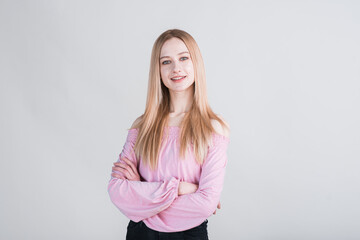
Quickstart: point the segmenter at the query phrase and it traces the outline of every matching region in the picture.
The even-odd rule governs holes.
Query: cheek
[[[190,63],[186,65],[186,70],[187,74],[193,77],[194,75],[194,70],[192,62],[188,62]]]
[[[161,66],[160,69],[160,75],[162,79],[165,79],[167,77],[168,73],[168,68],[165,66]]]

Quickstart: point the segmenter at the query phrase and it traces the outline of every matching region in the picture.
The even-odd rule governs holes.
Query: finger
[[[137,170],[134,164],[129,160],[125,158],[122,158],[122,160],[128,165],[126,166],[128,171],[131,176],[132,179],[136,179],[138,175],[139,175]]]
[[[216,209],[213,214],[214,215],[216,215]]]
[[[118,174],[114,173],[112,173],[111,176],[116,178],[123,179],[124,181],[125,178]]]
[[[120,164],[124,164],[120,162],[116,162],[115,161],[114,166],[119,166]]]
[[[137,171],[137,169],[134,163],[128,159],[126,158],[122,158],[122,160],[126,162],[132,169],[133,171]]]
[[[114,173],[118,174],[120,170],[120,168],[118,167],[112,167],[112,173]]]
[[[127,170],[127,173],[128,171],[130,177],[133,178],[135,176],[135,172],[134,174],[132,167],[127,164],[122,163],[121,162],[119,166]]]
[[[123,172],[123,169],[125,168],[117,167],[112,167],[112,171],[119,171]]]
[[[221,203],[219,202],[217,206],[218,209],[221,209]]]
[[[118,169],[116,170],[123,169],[130,169],[130,167],[129,167],[125,164],[122,164],[112,167],[112,169]]]
[[[113,164],[115,165],[115,166],[124,168],[129,169],[133,170],[132,169],[131,166],[125,162],[125,163],[118,162]]]
[[[123,163],[119,163],[115,165],[121,168],[126,169],[129,173],[131,175],[135,175],[132,169],[129,165]]]
[[[133,162],[125,158],[121,159],[124,160],[132,169],[133,173],[137,173],[138,172],[136,167]]]
[[[118,174],[114,173],[112,173],[111,176],[115,178],[122,179],[124,179],[124,177]]]
[[[129,172],[127,168],[118,168],[118,172],[119,171],[124,174],[127,179],[132,179],[132,176]]]

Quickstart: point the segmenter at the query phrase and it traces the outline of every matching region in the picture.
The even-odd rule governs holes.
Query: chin
[[[175,92],[180,92],[187,91],[191,89],[192,89],[193,85],[192,83],[191,85],[179,86],[172,86],[168,89]]]

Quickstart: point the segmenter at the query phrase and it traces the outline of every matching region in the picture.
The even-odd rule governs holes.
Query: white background
[[[228,169],[221,201],[223,207],[216,215],[209,218],[209,239],[280,240],[320,240],[348,240],[360,238],[360,126],[360,1],[112,1],[44,1],[12,1],[0,0],[0,132],[0,192],[0,238],[5,240],[16,239],[124,239],[128,221],[110,201],[107,190],[112,164],[122,149],[128,129],[136,118],[144,112],[151,48],[156,38],[168,28],[180,28],[190,33],[198,43],[204,58],[207,75],[209,99],[214,111],[222,115],[231,126],[231,140],[228,153]]]

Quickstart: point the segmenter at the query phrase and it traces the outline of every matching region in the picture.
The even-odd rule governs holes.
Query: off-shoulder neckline
[[[169,129],[169,135],[177,135],[179,133],[180,127],[178,126],[165,126],[165,128]],[[225,140],[225,141],[229,141],[230,139],[229,137],[222,135],[218,133],[212,133],[213,137],[219,138]],[[136,128],[132,128],[127,130],[130,132],[138,133],[138,129]]]

